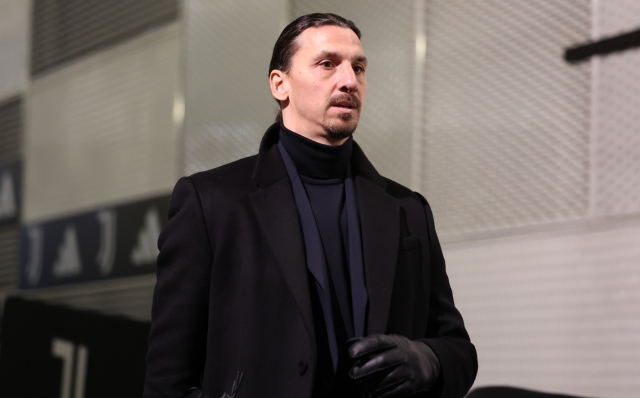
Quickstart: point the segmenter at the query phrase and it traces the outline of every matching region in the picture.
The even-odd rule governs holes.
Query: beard
[[[337,117],[343,121],[343,123],[338,122],[328,123],[323,123],[322,126],[323,129],[328,136],[334,139],[338,140],[350,137],[354,133],[356,129],[358,124],[358,120],[351,114],[341,114]]]
[[[331,122],[323,121],[322,127],[326,134],[330,137],[337,140],[343,139],[352,136],[356,129],[358,124],[359,118],[354,115],[354,113],[341,113],[337,116],[340,122]],[[331,98],[328,105],[329,108],[335,104],[342,101],[351,101],[355,103],[355,107],[359,116],[362,105],[360,100],[356,97],[348,94],[344,94]]]

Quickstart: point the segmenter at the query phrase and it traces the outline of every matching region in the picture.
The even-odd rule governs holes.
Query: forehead
[[[298,49],[296,55],[311,57],[322,52],[334,52],[345,57],[360,57],[364,55],[361,43],[358,37],[351,29],[334,26],[324,26],[316,28],[308,28],[299,35],[297,39]]]

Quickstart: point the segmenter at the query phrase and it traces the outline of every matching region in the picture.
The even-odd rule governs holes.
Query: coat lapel
[[[305,254],[300,222],[291,185],[282,158],[277,148],[279,124],[276,123],[269,128],[262,141],[254,173],[254,177],[258,190],[250,195],[260,225],[303,315],[310,337],[312,346],[316,347]],[[368,160],[358,145],[354,142],[351,162],[353,169],[360,216],[365,277],[369,299],[367,334],[385,333],[389,316],[390,305],[400,239],[400,207],[396,200],[385,191],[387,184],[385,179],[380,176]]]
[[[258,187],[257,191],[251,194],[251,199],[258,221],[280,267],[287,283],[302,313],[310,338],[312,347],[315,347],[315,337],[304,247],[299,217],[290,181],[280,154],[277,148],[278,131],[279,125],[275,124],[269,128],[262,141],[254,173],[254,179]]]
[[[355,182],[359,205],[365,274],[369,303],[367,330],[367,334],[385,333],[388,320],[398,252],[400,235],[400,207],[396,200],[385,192],[386,182],[375,170],[358,145],[354,143],[352,158],[352,163],[355,173]]]

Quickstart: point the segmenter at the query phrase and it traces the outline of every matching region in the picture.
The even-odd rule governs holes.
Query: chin
[[[358,118],[352,116],[347,120],[342,117],[338,117],[337,119],[325,124],[322,126],[325,132],[331,137],[335,139],[342,139],[350,137],[355,131],[357,127],[358,123]]]

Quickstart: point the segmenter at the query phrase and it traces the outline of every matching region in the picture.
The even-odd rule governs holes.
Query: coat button
[[[308,367],[308,364],[304,361],[300,361],[297,365],[297,369],[299,373],[301,375],[305,373]]]

